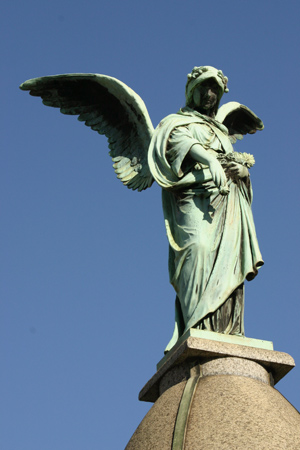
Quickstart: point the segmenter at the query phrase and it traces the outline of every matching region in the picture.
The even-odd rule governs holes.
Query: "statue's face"
[[[202,83],[197,87],[195,89],[193,93],[193,98],[195,105],[200,109],[205,110],[212,110],[217,103],[218,99],[218,93],[220,88],[218,84],[212,79],[208,79]]]

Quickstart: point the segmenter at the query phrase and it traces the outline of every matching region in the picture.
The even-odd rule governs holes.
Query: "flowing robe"
[[[217,312],[219,318],[229,312],[223,307],[233,294],[243,283],[245,279],[250,280],[256,276],[258,269],[263,263],[258,245],[251,208],[252,192],[250,180],[228,180],[229,195],[221,195],[212,180],[211,174],[207,166],[196,162],[188,155],[192,145],[199,144],[213,156],[233,152],[227,128],[213,119],[189,110],[184,110],[165,118],[156,129],[150,145],[148,159],[150,169],[154,178],[163,189],[162,194],[164,216],[169,245],[169,269],[170,281],[177,293],[174,334],[166,350],[170,349],[184,332],[200,323],[211,314]],[[214,331],[227,332],[224,328]]]

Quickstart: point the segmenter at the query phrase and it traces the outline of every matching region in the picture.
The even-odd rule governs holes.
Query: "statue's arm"
[[[169,144],[167,152],[167,158],[175,174],[180,177],[190,169],[188,168],[193,168],[196,162],[200,163],[208,167],[211,173],[213,181],[217,187],[226,186],[227,179],[224,171],[219,161],[202,146],[199,140],[195,138],[188,126],[181,126],[183,127],[178,127],[173,130],[169,138]],[[203,141],[207,140],[206,134],[208,131],[205,126],[202,127]]]
[[[192,146],[189,151],[189,154],[192,159],[203,164],[207,165],[211,173],[213,181],[218,188],[226,185],[227,179],[224,171],[221,165],[217,159],[206,150],[198,143]]]

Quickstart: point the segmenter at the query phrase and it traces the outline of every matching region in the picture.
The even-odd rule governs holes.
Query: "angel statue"
[[[253,280],[263,262],[259,248],[251,209],[252,191],[248,169],[255,163],[252,155],[234,152],[232,145],[246,134],[251,134],[263,129],[263,123],[249,108],[236,102],[229,102],[218,108],[223,92],[228,92],[227,84],[228,80],[221,71],[209,66],[195,67],[188,76],[185,92],[187,106],[163,119],[155,130],[143,101],[133,90],[117,79],[101,74],[67,74],[31,79],[22,84],[20,88],[42,98],[45,105],[59,108],[63,114],[78,115],[78,119],[100,134],[105,134],[108,139],[110,152],[117,177],[130,189],[141,191],[149,188],[155,180],[162,188],[162,202],[169,247],[169,271],[170,281],[176,292],[175,309],[175,331],[165,351],[170,350],[181,336],[191,328],[235,335],[244,335],[244,280]]]

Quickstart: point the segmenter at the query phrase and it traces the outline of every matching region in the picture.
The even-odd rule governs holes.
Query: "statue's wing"
[[[135,92],[122,82],[112,77],[98,74],[65,74],[31,79],[21,84],[20,89],[30,91],[30,95],[42,97],[44,105],[60,108],[62,114],[79,115],[78,119],[100,134],[104,134],[108,138],[109,146],[114,168],[118,178],[129,188],[140,191],[151,186],[154,180],[148,167],[147,156],[148,149],[154,129],[144,102]]]
[[[258,130],[262,130],[264,127],[263,122],[256,116],[254,112],[244,105],[237,102],[228,102],[220,107],[215,118],[218,121],[224,124],[228,129],[230,137],[232,142],[235,143],[237,139],[242,139],[244,134],[254,134]]]

